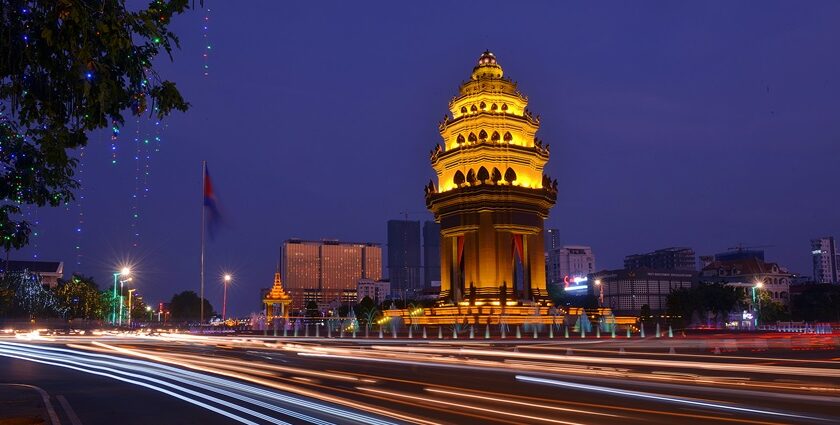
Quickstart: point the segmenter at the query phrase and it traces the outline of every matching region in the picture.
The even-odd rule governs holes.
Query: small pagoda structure
[[[285,291],[282,285],[281,274],[279,268],[278,268],[275,273],[273,286],[272,287],[263,300],[265,307],[266,322],[270,322],[275,319],[283,319],[288,318],[289,312],[289,305],[291,304],[292,300],[291,296]]]

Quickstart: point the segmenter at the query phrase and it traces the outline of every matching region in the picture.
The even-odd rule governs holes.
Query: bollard
[[[657,321],[655,331],[655,338],[660,338],[660,325]]]
[[[285,324],[284,323],[283,330],[283,337],[287,337],[287,334],[288,330]]]
[[[640,336],[641,338],[645,338],[645,333],[644,326],[641,326],[640,331]]]
[[[307,323],[305,327],[305,337],[309,337],[309,324]]]
[[[490,337],[489,323],[485,328],[485,339],[489,339]]]
[[[668,337],[671,338],[673,338],[673,332],[672,327],[673,326],[669,325],[668,333]]]
[[[453,339],[457,339],[458,338],[457,333],[456,327],[453,327],[452,337]]]
[[[379,339],[382,339],[383,337],[383,329],[381,325],[380,325],[379,329],[379,333],[378,335]]]
[[[626,331],[626,338],[631,338],[631,330],[629,326],[628,327]]]
[[[413,338],[412,326],[409,326],[408,331],[408,338],[411,339]]]
[[[298,328],[296,325],[294,328],[294,337],[298,337]]]
[[[340,339],[343,339],[344,337],[344,331],[345,331],[343,327],[342,327],[340,331]]]
[[[320,337],[320,328],[319,324],[316,323],[315,326],[315,336],[316,338]]]
[[[614,339],[616,338],[615,325],[613,325],[611,329],[611,338]]]
[[[439,326],[438,329],[438,337],[439,339],[443,339],[443,336],[442,327]]]
[[[596,329],[596,338],[601,338],[601,330],[599,325]]]
[[[569,332],[568,326],[564,326],[564,335],[567,340],[570,337]]]
[[[553,332],[554,327],[552,324],[549,329],[549,338],[552,339],[554,338],[554,330]]]
[[[521,339],[521,334],[520,327],[521,326],[517,325],[516,332],[516,337],[517,339]]]
[[[422,338],[425,339],[427,339],[427,332],[426,327],[424,324],[423,329]]]
[[[472,325],[470,326],[469,339],[474,339],[474,327]]]
[[[357,335],[357,331],[355,326],[353,327],[352,338],[354,338],[355,339]]]
[[[505,339],[506,337],[506,329],[501,323],[500,325],[500,329],[501,339]]]
[[[585,338],[586,337],[585,330],[583,326],[580,326],[580,336],[581,338]]]

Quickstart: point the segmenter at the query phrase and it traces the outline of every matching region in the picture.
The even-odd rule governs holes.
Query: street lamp
[[[600,279],[596,279],[594,282],[597,287],[598,285],[599,291],[599,307],[603,307],[603,289],[602,282]]]
[[[756,293],[756,289],[761,289],[764,287],[764,283],[760,281],[756,281],[754,286],[752,288],[752,292],[753,308],[755,311],[757,306],[757,311],[754,318],[754,326],[757,327],[758,317],[760,314],[760,295],[757,301]]]
[[[128,267],[124,267],[119,271],[114,273],[114,282],[113,299],[116,303],[117,297],[117,284],[120,276],[126,276],[126,277],[130,275],[130,270]],[[113,325],[117,324],[117,308],[115,303],[113,307],[112,317],[111,324]],[[120,290],[120,301],[122,294],[122,290]],[[120,309],[120,315],[121,313],[121,307]]]
[[[230,282],[231,282],[232,278],[231,274],[224,274],[223,279],[223,284],[224,288],[223,293],[223,323],[226,319],[226,301],[227,287]]]
[[[136,288],[132,289],[129,289],[128,294],[128,312],[127,323],[130,329],[131,325],[131,315],[132,311],[131,307],[132,303],[132,293],[136,291]]]
[[[124,280],[119,280],[120,286],[119,304],[119,308],[118,325],[122,326],[121,325],[123,316],[123,308],[124,304],[123,295],[123,285],[128,282],[132,281],[133,278],[130,277]]]
[[[149,322],[153,321],[152,320],[152,315],[153,315],[152,311],[152,307],[148,305],[147,305],[145,309],[146,311],[149,315]]]

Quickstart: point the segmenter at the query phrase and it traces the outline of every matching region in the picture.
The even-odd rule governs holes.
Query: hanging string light
[[[205,10],[203,21],[203,39],[203,43],[204,47],[202,57],[203,55],[203,73],[204,77],[209,77],[209,54],[211,50],[211,45],[209,37],[209,25],[211,9],[208,6]]]
[[[76,265],[81,267],[83,254],[81,249],[82,245],[82,231],[84,224],[84,213],[83,206],[85,198],[83,179],[84,167],[85,147],[80,147],[78,174],[77,180],[80,186],[78,191],[76,200],[77,220],[77,224],[75,230],[75,242]]]

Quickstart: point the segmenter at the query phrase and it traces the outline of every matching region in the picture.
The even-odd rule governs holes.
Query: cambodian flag
[[[221,226],[222,222],[217,200],[209,174],[209,171],[205,165],[204,183],[204,187],[203,189],[206,225],[207,231],[213,239],[216,230]]]

